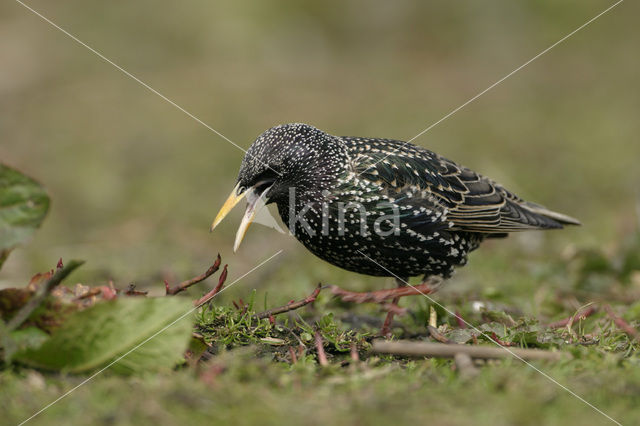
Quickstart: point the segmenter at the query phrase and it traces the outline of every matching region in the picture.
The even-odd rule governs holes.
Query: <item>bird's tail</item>
[[[553,220],[561,225],[581,225],[580,221],[574,218],[564,214],[552,211],[541,205],[529,202],[524,202],[519,205],[524,208],[535,214],[540,215]]]

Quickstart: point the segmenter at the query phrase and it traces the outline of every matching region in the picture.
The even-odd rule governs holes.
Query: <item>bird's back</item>
[[[403,202],[420,205],[426,202],[442,209],[442,213],[452,224],[450,231],[455,230],[488,234],[502,234],[515,231],[562,228],[566,224],[579,225],[579,221],[566,215],[552,211],[540,205],[523,200],[494,181],[433,152],[409,143],[395,140],[352,137],[342,137],[352,157],[352,169],[359,179],[364,179],[376,184],[382,193],[399,194]]]
[[[485,238],[506,236],[510,232],[529,230],[562,228],[563,224],[578,224],[577,220],[523,200],[494,181],[421,147],[397,140],[354,137],[335,137],[319,131],[323,142],[317,149],[327,151],[319,156],[335,167],[315,167],[312,174],[322,177],[317,181],[329,184],[321,191],[307,185],[296,193],[295,203],[284,199],[277,203],[280,214],[298,239],[314,254],[341,268],[369,275],[408,277],[419,275],[449,277],[455,268],[466,263],[468,253],[478,247]]]

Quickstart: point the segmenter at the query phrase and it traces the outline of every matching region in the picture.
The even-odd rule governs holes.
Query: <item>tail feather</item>
[[[574,218],[564,214],[552,211],[541,205],[529,202],[525,202],[521,204],[521,206],[535,214],[537,214],[551,219],[557,222],[562,225],[581,225],[580,221]]]

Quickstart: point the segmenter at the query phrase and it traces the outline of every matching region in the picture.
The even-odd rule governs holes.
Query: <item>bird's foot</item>
[[[408,285],[391,289],[387,289],[370,292],[356,292],[345,290],[337,286],[331,286],[331,292],[345,302],[360,303],[378,303],[388,312],[380,332],[381,336],[387,338],[391,336],[391,327],[395,314],[404,314],[407,310],[398,306],[400,298],[406,296],[431,294],[437,290],[439,283],[431,280],[416,286]]]
[[[331,286],[331,292],[345,302],[360,303],[383,303],[387,301],[406,296],[417,295],[425,295],[430,294],[436,291],[437,286],[434,286],[433,282],[428,281],[416,286],[407,286],[368,292],[355,292],[343,289],[335,285]]]

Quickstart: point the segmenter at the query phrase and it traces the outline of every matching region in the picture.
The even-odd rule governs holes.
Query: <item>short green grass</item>
[[[491,345],[488,335],[515,346],[569,352],[573,357],[561,361],[524,364],[514,358],[475,362],[479,373],[473,378],[460,373],[452,360],[429,358],[416,359],[372,353],[371,347],[384,315],[377,306],[343,304],[324,290],[313,304],[277,316],[275,321],[255,318],[255,313],[272,306],[266,293],[251,292],[241,301],[222,298],[196,312],[196,331],[209,346],[199,364],[186,362],[169,375],[147,375],[125,378],[104,372],[32,420],[34,425],[67,422],[85,424],[205,424],[224,421],[242,424],[386,424],[396,422],[451,424],[613,424],[588,403],[624,424],[632,424],[640,414],[640,343],[620,328],[604,306],[636,330],[640,325],[640,305],[636,297],[640,290],[636,266],[640,250],[640,236],[636,235],[607,253],[597,250],[578,251],[543,266],[544,271],[530,274],[537,290],[528,298],[536,301],[530,305],[519,305],[504,287],[475,291],[435,293],[432,301],[419,297],[404,299],[409,312],[394,323],[394,338],[432,341],[426,328],[432,309],[436,311],[438,331],[457,343]],[[51,374],[15,367],[0,374],[3,397],[0,402],[7,424],[20,422],[86,378]],[[548,323],[574,315],[590,306],[585,299],[598,308],[595,313],[585,318],[576,317],[571,327],[549,328]],[[314,335],[319,332],[330,365],[322,366],[318,363]],[[549,286],[557,279],[569,284],[558,291]],[[461,327],[453,312],[475,327]],[[352,359],[352,347],[358,352],[358,360]],[[586,400],[581,401],[566,389]]]

